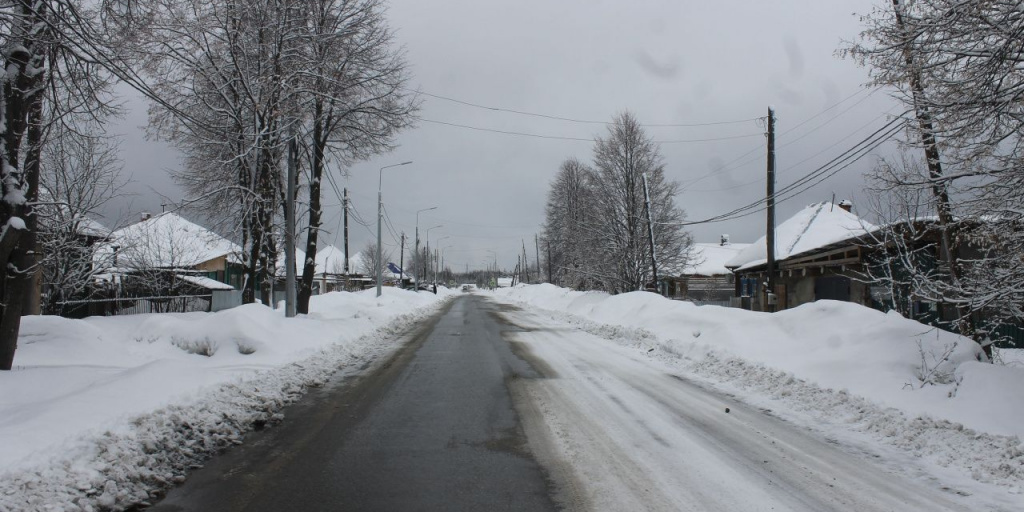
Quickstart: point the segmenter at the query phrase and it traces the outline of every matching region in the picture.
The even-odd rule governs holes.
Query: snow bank
[[[651,352],[652,357],[670,360],[707,379],[790,402],[794,408],[855,425],[856,429],[887,438],[888,442],[919,455],[928,455],[944,466],[953,465],[970,470],[977,481],[1024,485],[1024,393],[1024,367],[978,363],[980,349],[971,340],[900,317],[845,302],[820,301],[772,314],[673,301],[651,293],[637,292],[612,296],[598,292],[577,292],[548,285],[533,285],[495,291],[495,295],[554,312],[596,334]]]
[[[454,292],[444,289],[436,295],[388,288],[379,300],[373,290],[357,293],[333,293],[312,298],[310,314],[287,320],[280,311],[252,304],[217,313],[162,314],[70,320],[57,317],[25,317],[14,371],[0,373],[0,438],[5,440],[0,456],[0,510],[46,509],[91,510],[145,503],[151,495],[184,478],[185,472],[222,447],[239,442],[245,432],[278,418],[281,407],[297,399],[308,386],[322,384],[333,372],[356,361],[372,358],[397,348],[396,333],[428,317]]]

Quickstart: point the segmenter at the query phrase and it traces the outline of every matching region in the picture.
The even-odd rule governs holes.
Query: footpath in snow
[[[897,458],[919,460],[944,482],[958,486],[955,492],[999,494],[995,502],[1024,504],[1024,377],[1024,367],[1020,363],[992,364],[978,362],[980,349],[971,340],[900,317],[845,302],[821,301],[773,314],[673,301],[651,293],[637,292],[612,296],[599,292],[577,292],[545,284],[501,289],[492,294],[495,298],[546,311],[549,316],[628,347],[681,370],[694,378],[834,438],[864,444],[865,440]],[[1002,351],[1009,358],[1016,351]]]
[[[385,288],[381,299],[372,290],[356,293],[339,292],[313,297],[309,314],[286,320],[282,311],[252,304],[216,313],[155,314],[73,320],[46,316],[24,317],[13,371],[0,373],[0,510],[93,510],[116,509],[146,502],[172,484],[183,480],[186,472],[218,450],[241,441],[244,433],[280,418],[280,408],[298,399],[307,387],[323,384],[336,370],[385,355],[398,348],[398,334],[432,315],[453,292],[440,288],[438,295]]]

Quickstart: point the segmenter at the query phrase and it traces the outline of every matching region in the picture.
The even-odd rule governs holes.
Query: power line
[[[776,192],[776,204],[792,198],[824,181],[842,170],[847,168],[890,139],[903,128],[902,115],[887,123],[867,137],[825,164],[810,172]],[[767,198],[762,198],[756,201],[740,207],[728,212],[698,221],[686,222],[675,224],[683,226],[719,222],[741,218],[763,211],[765,208],[760,206],[767,202]]]
[[[581,141],[584,142],[594,142],[594,138],[590,138],[559,136],[545,135],[524,132],[512,131],[478,127],[423,118],[418,119],[424,122],[478,131],[487,132],[526,137],[555,140]],[[652,142],[663,144],[708,142],[730,140],[763,136],[760,133],[709,138],[695,139],[657,140]]]
[[[723,174],[744,166],[757,160],[743,160],[748,156],[761,150],[756,158],[764,157],[763,145],[758,145],[718,168],[692,179],[682,181],[688,185],[692,185],[714,175]],[[858,89],[858,90],[803,121],[786,131],[781,133],[780,137],[794,131],[831,110],[861,94],[868,89]],[[797,138],[786,142],[778,147],[785,147],[815,132],[824,126],[834,121],[857,106],[875,93],[877,89],[863,98],[807,133]],[[729,190],[746,186],[758,181],[754,181],[726,188],[721,190]],[[871,120],[868,124],[875,121]]]
[[[887,116],[893,115],[891,111],[882,114],[865,123],[830,145],[802,160],[780,171],[779,174],[785,173],[809,161],[835,147],[878,120]],[[699,192],[715,192],[733,190],[762,182],[761,178],[724,188],[714,189],[691,189],[688,191]],[[784,147],[795,141],[778,146],[779,147]]]
[[[603,121],[577,119],[553,115],[483,105],[427,92],[420,90],[405,89],[405,90],[433,98],[451,102],[466,106],[492,111],[542,118],[547,119],[584,124],[607,125],[617,125],[618,123]],[[734,124],[739,124],[757,120],[762,118],[755,117],[746,119],[727,121],[722,121],[699,123],[640,124],[644,127],[701,127]]]

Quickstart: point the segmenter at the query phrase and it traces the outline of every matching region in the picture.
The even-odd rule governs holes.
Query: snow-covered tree
[[[593,171],[575,157],[563,161],[550,186],[545,213],[545,221],[543,231],[543,242],[547,250],[544,257],[552,273],[551,279],[554,284],[580,289],[586,288],[589,281],[588,267],[591,262],[591,255],[586,244],[586,223],[593,213],[588,214],[588,210],[593,208],[590,179]]]
[[[686,262],[692,242],[688,234],[680,225],[684,217],[684,212],[675,205],[674,197],[678,192],[678,184],[667,180],[664,174],[664,163],[657,146],[645,132],[633,114],[625,112],[616,116],[608,127],[608,134],[596,140],[594,151],[593,195],[594,211],[587,234],[601,258],[593,263],[596,273],[609,291],[621,292],[641,289],[652,280],[652,273],[643,177],[647,177],[650,198],[655,250],[659,271],[663,274],[680,272]]]
[[[891,87],[917,121],[906,143],[921,150],[924,165],[879,174],[885,187],[901,191],[897,197],[922,197],[914,191],[926,192],[937,236],[939,268],[927,285],[937,299],[955,313],[952,320],[961,332],[980,341],[994,333],[992,326],[1002,321],[1023,321],[1024,291],[1016,285],[1024,279],[1024,264],[1019,256],[1024,248],[1021,225],[1024,220],[1024,153],[1024,65],[1024,14],[1020,2],[992,0],[894,0],[863,18],[866,26],[860,42],[842,50],[870,68],[873,85]]]
[[[95,221],[101,208],[117,196],[124,183],[120,176],[121,166],[116,154],[117,146],[105,137],[78,132],[54,124],[42,152],[40,203],[35,210],[38,217],[40,245],[43,249],[40,259],[41,284],[47,300],[42,304],[43,313],[58,314],[60,301],[84,297],[95,283],[96,275],[107,270],[105,265],[96,265],[98,249],[109,234],[109,230]]]
[[[653,275],[643,179],[646,174],[650,196],[653,235],[659,273],[670,274],[680,272],[688,259],[692,242],[689,235],[681,226],[685,213],[674,204],[679,185],[665,178],[663,161],[657,146],[647,135],[633,114],[626,112],[617,115],[609,125],[607,135],[596,139],[593,154],[593,169],[572,158],[564,162],[551,186],[546,213],[544,241],[550,245],[551,267],[558,266],[556,282],[580,288],[600,288],[616,293],[642,289],[652,281]]]
[[[308,2],[309,8],[300,67],[305,69],[298,93],[301,97],[303,136],[308,172],[308,216],[306,232],[306,253],[316,253],[322,213],[322,180],[330,162],[340,167],[391,149],[394,135],[413,121],[416,105],[404,88],[410,75],[403,54],[393,46],[391,31],[386,24],[384,2],[380,0],[315,0]],[[307,314],[315,268],[308,262],[303,268],[298,290],[297,312]]]

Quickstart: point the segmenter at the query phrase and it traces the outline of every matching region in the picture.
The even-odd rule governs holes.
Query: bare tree
[[[377,274],[377,244],[374,242],[369,242],[361,253],[360,270],[364,275],[369,276],[376,280]],[[381,256],[384,272],[387,272],[386,265],[392,259],[390,250],[384,249]]]
[[[73,298],[83,298],[93,287],[97,274],[106,270],[104,265],[97,265],[97,250],[109,234],[109,230],[94,220],[99,214],[99,210],[118,195],[125,182],[120,176],[121,164],[117,157],[117,146],[106,138],[65,129],[57,124],[52,129],[42,153],[41,200],[36,209],[39,221],[39,240],[43,250],[40,265],[42,284],[46,298],[42,311],[49,314],[59,314],[59,302]]]
[[[678,185],[665,179],[663,161],[657,146],[646,134],[633,114],[625,112],[616,116],[608,128],[607,136],[596,140],[594,151],[593,196],[595,213],[588,223],[587,235],[600,257],[591,264],[607,290],[614,292],[641,290],[652,278],[643,178],[646,173],[649,187],[655,250],[658,255],[659,272],[668,273],[681,271],[689,255],[692,240],[680,225],[684,217],[683,211],[675,206],[674,197],[678,192]]]
[[[545,222],[543,230],[543,242],[548,249],[545,258],[553,273],[552,282],[559,285],[580,289],[590,288],[587,283],[591,281],[587,268],[590,258],[585,236],[587,223],[594,214],[594,206],[590,181],[593,173],[586,164],[573,157],[563,162],[550,186],[545,214]]]
[[[916,116],[918,124],[906,143],[922,149],[927,172],[889,174],[889,186],[904,190],[903,197],[915,196],[914,191],[929,191],[940,239],[941,272],[935,274],[930,286],[955,313],[951,320],[960,332],[981,341],[993,335],[992,325],[1004,319],[1022,322],[1021,308],[1024,292],[1015,285],[1024,279],[1024,265],[1018,256],[1024,248],[1021,224],[1024,220],[1024,155],[1021,151],[1024,131],[1024,17],[1020,3],[991,0],[896,0],[864,17],[866,27],[860,42],[842,50],[870,68],[874,85],[893,87],[897,95]]]
[[[304,140],[308,158],[308,218],[306,232],[306,253],[316,253],[321,222],[321,181],[330,160],[343,165],[392,149],[394,134],[411,124],[417,105],[404,90],[409,71],[402,52],[393,47],[392,36],[384,15],[385,7],[382,0],[316,0],[309,3],[309,16],[303,54],[307,57],[300,66],[306,69],[299,94],[306,99],[300,103],[307,107],[303,112]],[[298,290],[298,313],[307,313],[315,267],[308,260],[303,268]]]
[[[625,112],[616,116],[609,125],[607,136],[595,140],[593,169],[575,159],[564,160],[549,190],[543,239],[547,249],[547,263],[555,275],[555,282],[582,289],[603,289],[615,293],[638,290],[649,284],[653,277],[643,179],[646,174],[649,186],[654,249],[658,256],[658,271],[667,274],[681,272],[689,257],[693,241],[681,226],[685,214],[673,202],[679,186],[665,179],[663,161],[657,146],[644,132],[640,124],[631,113]]]

